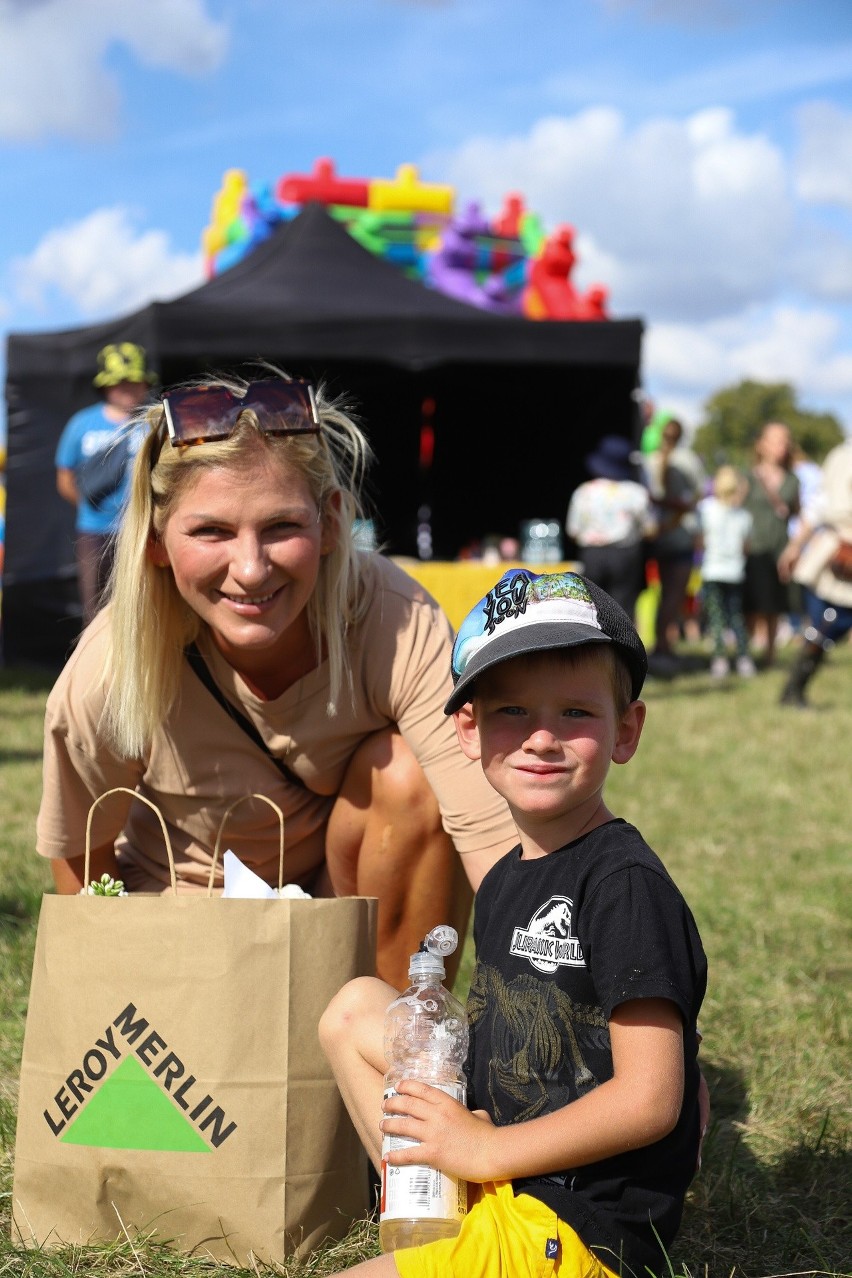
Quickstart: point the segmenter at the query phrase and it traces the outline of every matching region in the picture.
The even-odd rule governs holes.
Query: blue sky
[[[393,177],[400,164],[416,164],[422,179],[453,184],[458,205],[475,198],[493,215],[508,191],[520,191],[548,229],[567,222],[576,229],[576,286],[606,285],[612,317],[644,320],[643,382],[651,396],[695,426],[707,396],[744,378],[792,382],[804,407],[833,413],[852,431],[852,2],[848,0],[119,0],[0,0],[0,330],[15,331],[72,327],[127,313],[152,299],[174,297],[204,280],[200,238],[226,169],[243,169],[250,183],[275,182],[285,173],[309,171],[318,157],[330,156],[343,176]]]

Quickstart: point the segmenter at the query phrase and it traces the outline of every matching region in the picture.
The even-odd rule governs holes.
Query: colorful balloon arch
[[[453,186],[421,182],[415,165],[401,164],[394,179],[340,178],[331,158],[319,158],[310,174],[285,174],[274,186],[250,184],[244,170],[228,170],[213,201],[210,223],[201,234],[208,279],[229,268],[267,238],[279,224],[295,216],[306,202],[320,201],[363,247],[399,267],[407,276],[459,300],[497,313],[549,320],[607,320],[608,290],[599,284],[579,293],[570,280],[575,262],[574,228],[564,223],[547,235],[538,216],[526,209],[523,195],[508,193],[499,214],[490,222],[475,201],[456,212]]]

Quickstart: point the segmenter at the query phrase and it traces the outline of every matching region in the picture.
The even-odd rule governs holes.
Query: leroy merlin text
[[[115,1042],[114,1026],[129,1044],[135,1044],[135,1053],[152,1073],[201,1132],[209,1131],[207,1139],[217,1148],[236,1130],[236,1121],[227,1122],[224,1110],[214,1103],[209,1093],[198,1098],[197,1080],[175,1053],[167,1049],[167,1043],[156,1031],[149,1029],[148,1021],[138,1016],[134,1005],[129,1003],[85,1054],[80,1068],[71,1071],[53,1099],[60,1116],[54,1117],[48,1109],[43,1116],[54,1134],[58,1135],[94,1088],[92,1084],[102,1081],[110,1066],[110,1059],[121,1060],[122,1054]]]

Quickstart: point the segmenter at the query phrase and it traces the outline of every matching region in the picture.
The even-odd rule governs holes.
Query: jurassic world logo
[[[545,973],[553,973],[560,966],[585,966],[585,961],[579,941],[571,934],[572,902],[568,897],[553,896],[535,914],[526,928],[515,927],[509,951],[512,956],[528,959],[533,967]]]

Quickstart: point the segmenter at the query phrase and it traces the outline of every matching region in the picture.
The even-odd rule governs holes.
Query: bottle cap
[[[451,954],[456,950],[458,942],[458,933],[449,925],[439,925],[430,931],[421,943],[418,951],[410,957],[409,976],[416,979],[431,976],[445,977],[444,956]]]

